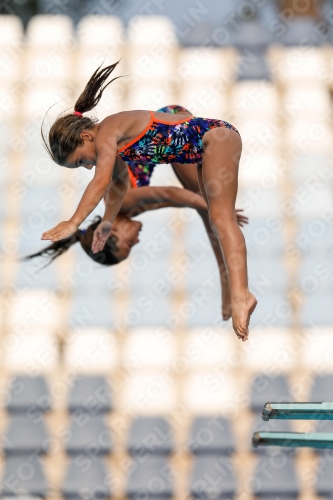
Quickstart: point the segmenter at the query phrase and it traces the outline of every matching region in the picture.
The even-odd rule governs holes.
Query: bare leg
[[[222,314],[223,320],[228,320],[231,316],[231,303],[230,286],[223,255],[219,242],[211,226],[208,213],[197,211],[202,219],[214,253],[218,266],[220,276],[220,280],[222,292]],[[191,164],[183,165],[175,162],[172,166],[175,173],[184,188],[197,193],[201,192],[208,206],[208,201],[203,184],[201,165]]]
[[[201,215],[203,221],[217,260],[219,268],[222,292],[222,314],[223,320],[228,320],[231,316],[231,297],[229,280],[223,255],[219,242],[214,232],[210,223],[209,216],[207,212]],[[208,207],[209,203],[204,187],[203,179],[202,174],[202,165],[198,163],[197,168],[197,174],[201,192],[206,202]]]
[[[210,224],[208,213],[199,211],[198,212],[203,222],[217,261],[220,275],[220,279],[222,291],[222,312],[223,320],[228,320],[231,316],[231,301],[229,281],[222,252],[217,238]],[[184,164],[175,163],[171,165],[177,177],[185,189],[187,189],[196,193],[201,192],[208,206],[208,202],[203,185],[201,165],[191,164]]]
[[[235,131],[225,128],[215,128],[205,133],[203,139],[204,148],[202,173],[204,188],[208,201],[209,213],[211,224],[219,241],[226,265],[231,291],[231,302],[233,327],[238,337],[246,340],[248,336],[248,328],[250,317],[256,306],[257,302],[255,296],[249,291],[248,286],[245,239],[238,225],[235,208],[238,185],[238,169],[242,146],[240,137]]]

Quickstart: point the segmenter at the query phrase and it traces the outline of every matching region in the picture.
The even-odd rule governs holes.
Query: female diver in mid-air
[[[171,186],[158,187],[149,185],[154,166],[148,165],[141,165],[128,162],[129,174],[131,182],[127,191],[121,208],[113,224],[111,234],[101,252],[93,253],[91,249],[95,231],[95,238],[103,229],[104,225],[109,223],[101,223],[101,218],[97,216],[93,222],[84,230],[78,229],[73,236],[58,241],[27,257],[27,259],[40,256],[50,257],[51,261],[66,251],[74,244],[79,242],[86,253],[96,262],[108,266],[120,263],[129,256],[131,248],[139,242],[139,234],[143,224],[133,218],[147,211],[168,207],[190,207],[196,209],[204,224],[215,254],[219,270],[222,293],[222,310],[223,320],[228,320],[231,316],[230,288],[222,254],[214,233],[209,223],[207,206],[201,195],[197,179],[197,166],[193,164],[184,166],[176,163],[172,164],[173,169],[184,189]],[[172,105],[158,111],[174,113],[180,112],[189,113],[186,109],[180,106]],[[248,223],[248,218],[241,214],[242,210],[235,210],[239,226]]]
[[[195,117],[186,115],[138,110],[118,113],[109,116],[99,123],[81,115],[97,105],[107,84],[103,84],[118,63],[95,71],[75,104],[73,114],[68,114],[57,119],[50,129],[48,143],[43,136],[44,142],[53,160],[58,164],[71,168],[96,166],[94,177],[87,187],[73,216],[42,235],[42,239],[56,242],[74,235],[80,225],[98,204],[106,192],[106,208],[101,227],[95,233],[92,246],[93,253],[101,252],[111,233],[112,227],[126,195],[128,184],[128,170],[126,161],[136,164],[189,163],[197,164],[198,179],[201,190],[208,207],[210,224],[220,245],[230,286],[231,310],[234,331],[240,340],[247,340],[250,317],[258,302],[248,288],[245,240],[238,224],[235,206],[238,183],[238,168],[241,151],[241,139],[236,129],[226,121]]]

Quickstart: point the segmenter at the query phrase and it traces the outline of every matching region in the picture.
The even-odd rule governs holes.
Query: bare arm
[[[176,187],[156,187],[147,186],[134,189],[128,189],[121,208],[121,212],[129,213],[136,212],[140,213],[149,210],[166,207],[187,207],[199,210],[207,210],[206,204],[203,198],[199,195],[188,190]]]
[[[111,233],[113,223],[123,203],[126,193],[128,189],[129,181],[128,169],[126,163],[118,157],[116,157],[112,179],[105,194],[105,201],[106,203],[105,212],[102,220],[94,232],[92,244],[92,252],[95,253],[102,251],[107,240]]]
[[[167,207],[189,207],[197,209],[199,211],[207,211],[207,207],[203,198],[199,195],[185,189],[173,187],[153,187],[147,186],[134,189],[127,189],[128,178],[127,165],[125,164],[125,168],[120,168],[121,172],[124,172],[119,180],[118,189],[121,185],[126,186],[123,178],[127,173],[126,188],[123,188],[125,193],[123,202],[120,211],[130,216],[134,216],[149,210]],[[117,206],[115,209],[114,196],[111,196],[109,188],[106,198],[106,204],[105,213],[102,221],[96,229],[94,233],[92,248],[93,254],[102,251],[107,240],[111,233],[113,221],[119,210],[117,200]],[[119,168],[124,162],[121,160],[117,164]]]
[[[109,193],[110,189],[114,198],[113,203],[116,208],[119,204],[120,208],[124,195],[124,193],[120,190],[116,189],[117,185],[117,181],[114,181],[114,171],[116,162],[117,140],[115,136],[109,136],[96,139],[96,147],[98,156],[95,173],[94,177],[87,187],[74,214],[70,220],[75,223],[78,227],[96,207],[103,197],[106,191]],[[101,144],[104,138],[105,142]],[[118,169],[117,174],[119,175]]]
[[[96,142],[97,162],[94,177],[87,187],[73,216],[68,221],[64,221],[60,223],[52,229],[42,234],[42,239],[56,241],[66,238],[74,234],[79,226],[98,204],[104,195],[106,190],[110,184],[116,158],[117,146],[117,140],[116,136],[111,136],[104,131],[98,136],[96,136]],[[114,195],[119,198],[118,204],[120,208],[123,198],[122,193],[114,192]]]
[[[121,209],[126,199],[127,195],[129,182],[129,178],[127,166],[125,162],[120,158],[116,157],[112,179],[108,187],[105,197],[105,212],[102,221],[108,221],[112,224],[114,221],[116,216]]]

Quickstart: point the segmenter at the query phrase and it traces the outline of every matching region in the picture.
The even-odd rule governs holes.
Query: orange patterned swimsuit
[[[148,184],[155,165],[159,164],[180,163],[184,164],[189,163],[201,163],[203,152],[202,138],[205,132],[213,128],[220,127],[232,129],[238,133],[237,129],[227,122],[222,120],[188,116],[174,123],[170,123],[157,119],[152,111],[150,111],[150,122],[140,135],[123,147],[119,149],[117,153],[123,160],[127,162],[130,170],[130,175],[133,186],[137,187]],[[180,106],[168,106],[157,111],[161,112],[176,113],[188,111]]]

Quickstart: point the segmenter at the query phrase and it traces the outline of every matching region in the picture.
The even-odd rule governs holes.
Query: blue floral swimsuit
[[[155,118],[154,114],[150,111],[151,118],[149,123],[143,132],[128,144],[118,150],[117,154],[128,164],[130,177],[133,187],[137,187],[148,185],[154,168],[156,164],[177,163],[185,164],[188,163],[201,163],[203,152],[202,138],[205,132],[213,128],[222,127],[232,129],[238,133],[237,129],[227,122],[222,120],[188,116],[178,122],[170,123]],[[160,108],[158,112],[170,113],[174,114],[189,111],[180,106],[173,105]]]

